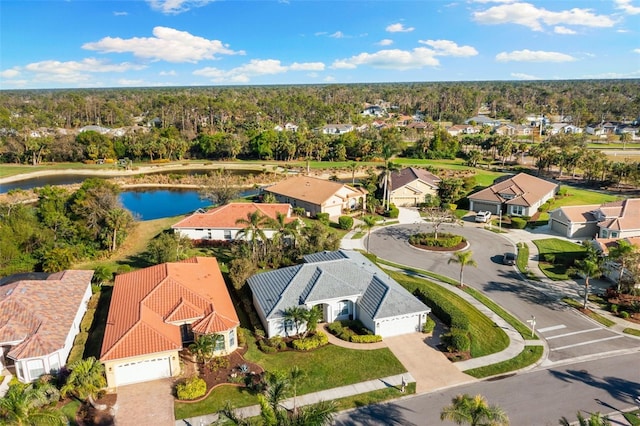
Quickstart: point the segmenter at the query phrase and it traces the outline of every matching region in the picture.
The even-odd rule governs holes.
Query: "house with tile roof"
[[[471,211],[489,211],[493,214],[503,214],[517,216],[531,216],[535,214],[540,206],[550,199],[554,197],[558,190],[559,186],[552,182],[524,173],[520,173],[516,175],[498,178],[493,185],[468,196]]]
[[[580,205],[576,206],[565,206],[549,211],[549,226],[550,230],[568,238],[593,238],[598,235],[598,221],[592,212],[599,208],[599,205]]]
[[[7,366],[21,382],[27,383],[36,380],[42,375],[58,371],[66,362],[76,336],[80,330],[80,324],[87,309],[87,303],[91,296],[91,282],[94,270],[66,270],[60,272],[43,276],[38,279],[19,279],[12,281],[11,277],[2,280],[6,283],[0,286],[0,370]]]
[[[439,177],[424,169],[410,167],[401,170],[392,172],[390,182],[391,187],[390,194],[390,201],[397,206],[416,206],[421,203],[425,202],[426,195],[436,195],[438,190],[438,184],[441,180]]]
[[[635,288],[640,288],[640,282],[635,282],[634,277],[634,273],[629,269],[634,268],[636,271],[639,265],[631,265],[627,264],[621,271],[620,264],[616,259],[605,258],[603,265],[603,276],[614,283],[618,283],[620,275],[622,272],[623,281],[631,285]],[[618,246],[620,241],[624,241],[626,242],[635,248],[636,252],[640,252],[640,236],[634,236],[636,237],[616,238],[596,238],[593,242],[595,247],[605,256],[609,255],[610,250]],[[635,262],[638,262],[637,257]]]
[[[215,258],[205,257],[196,257],[179,262],[165,263],[116,276],[104,335],[100,359],[105,366],[106,376],[109,388],[180,375],[179,352],[200,335],[220,335],[224,338],[215,349],[214,355],[223,355],[235,351],[238,346],[237,331],[239,320]]]
[[[323,321],[330,322],[337,320],[358,319],[375,334],[386,337],[411,333],[420,331],[427,318],[430,309],[359,252],[346,250],[340,250],[333,252],[321,252],[305,256],[303,264],[293,266],[252,276],[247,281],[252,291],[254,305],[269,337],[276,336],[286,336],[295,333],[295,327],[285,319],[284,312],[287,308],[298,306],[308,309],[319,307],[323,315]]]
[[[355,187],[341,183],[302,175],[298,175],[284,180],[268,187],[264,188],[264,192],[273,194],[278,202],[289,204],[295,208],[303,208],[310,217],[320,213],[328,213],[332,219],[336,219],[346,210],[352,210],[358,208],[365,209],[367,191],[363,188]]]
[[[286,224],[299,219],[291,217],[292,211],[291,205],[282,203],[277,204],[263,203],[230,203],[204,212],[197,212],[181,220],[172,226],[175,232],[192,240],[229,241],[246,238],[246,235],[238,234],[245,226],[237,223],[238,219],[247,220],[248,216],[257,211],[262,215],[275,221],[279,214],[284,215]],[[271,239],[278,229],[263,229],[267,238]]]

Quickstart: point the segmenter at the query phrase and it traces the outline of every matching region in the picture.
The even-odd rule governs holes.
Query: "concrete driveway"
[[[436,350],[435,346],[439,343],[437,337],[429,337],[422,333],[412,333],[404,335],[384,338],[385,343],[416,381],[416,393],[422,393],[470,382],[476,381],[476,379],[463,373],[452,363],[446,357],[443,353]],[[433,336],[438,336],[439,332],[435,330]]]
[[[117,392],[117,400],[115,412],[115,424],[118,426],[141,426],[145,425],[164,426],[175,426],[174,407],[174,399],[172,393],[172,381],[168,379],[154,381],[118,387]]]

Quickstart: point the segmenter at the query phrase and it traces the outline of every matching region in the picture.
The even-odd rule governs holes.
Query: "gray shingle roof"
[[[283,317],[283,311],[289,307],[315,303],[330,299],[352,297],[357,297],[357,304],[373,319],[385,318],[419,312],[428,312],[429,308],[408,292],[399,284],[361,254],[354,251],[341,250],[334,252],[321,252],[303,257],[306,263],[252,276],[248,279],[248,283],[258,303],[268,319]]]

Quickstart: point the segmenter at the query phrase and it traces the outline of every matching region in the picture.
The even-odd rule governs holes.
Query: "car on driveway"
[[[503,255],[503,263],[506,265],[515,265],[516,261],[516,256],[514,253],[508,252]]]
[[[475,222],[484,223],[488,222],[490,220],[491,216],[491,212],[487,211],[478,211],[475,217]]]

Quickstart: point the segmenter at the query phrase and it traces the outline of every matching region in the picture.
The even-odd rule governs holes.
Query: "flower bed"
[[[426,250],[439,251],[456,251],[464,248],[467,246],[467,242],[465,238],[459,235],[448,233],[437,233],[437,239],[435,233],[418,233],[409,237],[409,242],[412,246]]]

